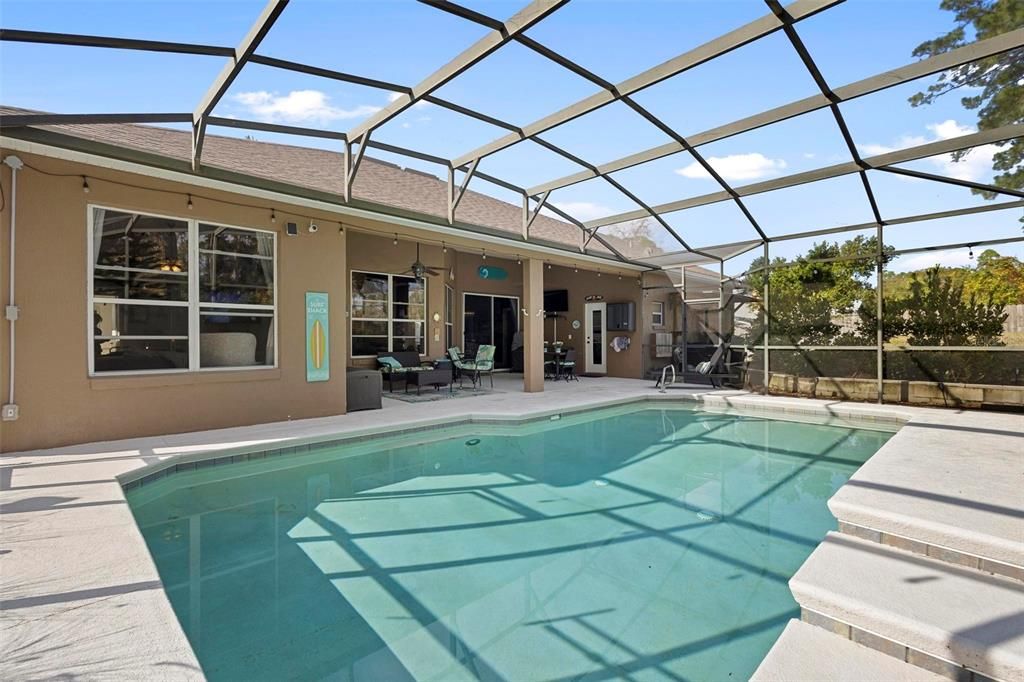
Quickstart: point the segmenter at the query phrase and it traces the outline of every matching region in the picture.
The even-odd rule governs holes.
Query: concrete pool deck
[[[772,397],[694,387],[657,392],[650,381],[605,378],[547,385],[544,393],[523,394],[519,377],[497,375],[494,394],[415,404],[386,399],[384,409],[332,417],[0,455],[0,489],[3,547],[0,551],[0,662],[0,673],[6,680],[67,675],[116,678],[203,679],[200,668],[166,598],[155,567],[126,502],[120,482],[160,468],[173,458],[213,458],[232,451],[272,449],[342,436],[469,420],[521,419],[642,399],[699,401],[707,405],[763,411],[764,415],[795,413],[907,423],[829,503],[845,530],[891,538],[890,551],[924,554],[940,550],[952,553],[929,561],[975,561],[970,570],[979,574],[994,567],[1015,578],[1024,562],[1024,419],[1019,415]],[[1011,588],[1021,584],[1021,610],[1024,614],[1024,583],[1002,577]],[[1002,660],[1015,660],[1012,650]]]

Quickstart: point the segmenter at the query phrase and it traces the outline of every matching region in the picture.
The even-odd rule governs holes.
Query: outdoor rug
[[[482,396],[504,392],[487,387],[474,389],[468,382],[464,388],[460,388],[456,383],[450,393],[448,387],[442,387],[436,390],[432,387],[422,387],[421,392],[418,396],[413,387],[407,394],[397,387],[394,393],[386,391],[382,394],[384,398],[389,398],[409,403],[418,403],[460,398]]]

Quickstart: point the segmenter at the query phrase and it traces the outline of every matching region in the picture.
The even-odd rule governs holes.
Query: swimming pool
[[[747,679],[797,608],[786,582],[834,523],[825,501],[895,430],[869,423],[817,423],[645,403],[511,426],[469,425],[182,471],[126,492],[178,618],[210,680],[342,679],[346,680],[561,679]]]

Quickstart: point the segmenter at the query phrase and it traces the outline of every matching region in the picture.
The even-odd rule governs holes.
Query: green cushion
[[[394,370],[402,369],[402,365],[399,361],[392,357],[378,357],[377,360],[380,365],[389,369]]]

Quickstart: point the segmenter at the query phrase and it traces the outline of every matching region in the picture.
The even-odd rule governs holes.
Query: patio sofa
[[[403,387],[407,382],[407,373],[421,371],[433,368],[433,363],[421,361],[419,353],[415,351],[397,351],[393,352],[381,352],[377,354],[377,360],[382,377],[388,384],[388,388],[391,393],[394,389],[393,382],[398,379]]]

